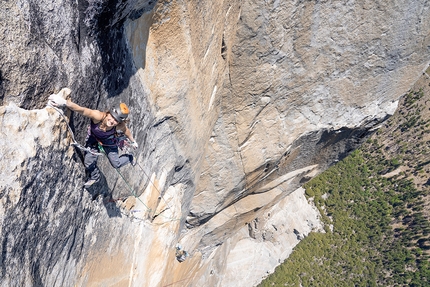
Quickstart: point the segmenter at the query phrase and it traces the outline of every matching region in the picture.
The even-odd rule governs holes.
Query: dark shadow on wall
[[[96,40],[100,48],[102,60],[101,64],[103,72],[103,86],[108,94],[108,98],[115,97],[121,94],[129,87],[130,79],[136,72],[138,68],[144,66],[146,52],[144,51],[148,39],[149,29],[149,25],[141,25],[138,29],[142,29],[141,34],[143,36],[137,46],[140,50],[138,55],[143,55],[136,63],[133,59],[133,54],[128,42],[124,25],[127,19],[135,21],[153,9],[158,1],[151,0],[146,2],[140,10],[132,10],[126,15],[120,15],[123,11],[124,1],[118,0],[111,0],[104,4],[98,17],[94,20],[98,27],[98,31],[96,35]],[[90,7],[87,11],[91,11]],[[120,7],[118,10],[116,7]]]
[[[49,149],[44,150],[39,149],[36,156],[27,160],[28,168],[24,169],[17,181],[22,184],[21,190],[17,190],[18,202],[12,203],[14,193],[12,189],[0,196],[0,199],[7,201],[7,207],[2,215],[2,223],[0,227],[0,278],[0,286],[5,286],[3,278],[13,278],[13,286],[26,286],[30,277],[34,286],[46,286],[45,277],[46,273],[55,270],[56,263],[71,259],[78,260],[85,255],[84,244],[86,228],[95,211],[93,207],[87,205],[84,199],[82,188],[73,188],[72,192],[58,192],[68,190],[79,182],[74,176],[73,164],[64,164],[63,153]]]
[[[122,200],[121,198],[115,200],[112,196],[112,191],[108,189],[108,184],[105,176],[101,172],[101,177],[100,181],[96,183],[92,186],[87,189],[87,192],[92,196],[92,200],[97,200],[97,202],[101,196],[102,201],[107,213],[110,218],[115,217],[122,217],[120,208],[117,206],[116,202]]]
[[[115,185],[112,189],[109,189],[109,185],[107,181],[106,177],[100,169],[100,180],[88,188],[84,188],[88,193],[91,197],[93,201],[97,201],[101,198],[104,206],[109,217],[121,217],[121,212],[120,208],[119,208],[116,203],[124,198],[113,198],[113,190],[115,189]],[[85,154],[78,148],[74,145],[74,150],[75,152],[73,158],[75,162],[79,161],[84,169],[84,160]],[[86,177],[82,179],[84,183],[89,177],[89,175],[86,171]],[[99,156],[99,160],[103,156]]]
[[[131,30],[133,32],[137,31],[137,34],[133,35],[130,44],[130,48],[133,55],[133,61],[135,66],[137,70],[141,68],[141,69],[145,69],[146,63],[146,49],[148,41],[150,28],[153,22],[153,13],[149,12],[142,13],[140,12],[131,14],[129,18],[133,21],[130,25],[132,26]]]
[[[73,92],[72,97],[77,104],[93,109],[107,110],[110,103],[128,98],[133,93],[137,91],[132,89],[130,83],[131,77],[135,74],[137,69],[133,60],[133,55],[128,44],[125,28],[126,21],[132,23],[141,17],[150,13],[157,4],[156,0],[139,1],[141,9],[131,9],[127,3],[133,1],[117,0],[79,0],[77,5],[78,21],[76,29],[76,49],[81,58],[87,58],[92,64],[82,63],[77,65],[79,74],[78,81],[72,82],[70,87]],[[72,112],[70,123],[71,128],[75,132],[76,140],[81,143],[85,142],[88,119]],[[144,33],[148,34],[150,26],[139,28],[146,29]],[[146,42],[138,46],[146,48]],[[133,102],[125,101],[133,108]]]

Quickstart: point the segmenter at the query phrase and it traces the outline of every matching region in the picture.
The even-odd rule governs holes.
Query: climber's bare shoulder
[[[102,120],[105,116],[105,113],[98,110],[95,110],[80,106],[77,104],[70,101],[67,102],[67,107],[72,110],[81,114],[86,117],[90,118],[91,119],[96,123],[102,121]]]

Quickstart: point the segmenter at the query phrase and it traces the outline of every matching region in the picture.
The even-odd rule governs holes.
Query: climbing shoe
[[[97,182],[97,180],[91,179],[89,179],[86,183],[85,181],[84,188],[88,188],[92,186],[93,184]]]
[[[136,161],[134,157],[132,156],[134,155],[129,155],[129,160],[131,165],[134,166],[136,165]]]

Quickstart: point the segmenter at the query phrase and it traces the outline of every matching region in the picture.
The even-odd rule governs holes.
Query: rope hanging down
[[[116,168],[115,169],[122,179],[126,184],[132,195],[136,198],[144,205],[148,212],[152,212],[152,209],[147,206],[134,191],[132,187],[130,185],[126,180],[119,170],[120,169]],[[102,145],[99,143],[98,145],[99,149],[102,153],[103,154],[107,156],[107,155]]]
[[[107,155],[101,144],[99,142],[99,148],[103,153],[99,153],[95,152],[89,148],[83,146],[76,141],[74,134],[65,116],[63,111],[52,105],[48,103],[47,107],[48,106],[52,108],[58,112],[66,123],[69,131],[71,135],[73,143],[71,145],[76,147],[83,151],[89,152],[95,155]],[[153,210],[147,206],[140,198],[135,192],[131,186],[127,181],[118,168],[114,168],[126,184],[132,195],[140,201],[145,207],[149,213]],[[137,164],[141,170],[145,175],[149,181],[159,194],[159,198],[163,199],[168,209],[172,210],[171,209],[168,203],[164,198],[160,191],[152,181],[140,164],[136,161]],[[157,214],[153,216],[151,222],[155,217],[160,216],[169,220],[165,222],[175,221],[179,221],[179,218],[174,218],[165,216],[162,214],[166,209]]]
[[[83,151],[85,151],[95,155],[102,155],[102,153],[99,153],[95,152],[89,148],[83,146],[76,141],[74,134],[65,116],[63,111],[54,106],[49,103],[48,103],[47,107],[48,106],[56,110],[61,116],[66,123],[70,134],[71,134],[72,139],[73,143],[72,141],[71,145]]]
[[[150,177],[148,175],[144,170],[142,166],[136,161],[137,164],[141,170],[145,175],[154,188],[156,189],[159,194],[159,198],[163,199],[168,209],[172,210],[170,206],[163,196],[160,191],[152,181]],[[162,214],[166,209],[162,211],[159,214],[154,216],[153,219],[158,216],[160,216],[169,219],[168,221],[178,221],[181,219],[177,218],[174,218],[165,216]]]
[[[115,169],[122,179],[126,184],[132,195],[140,201],[145,207],[149,213],[153,210],[147,206],[140,198],[119,170],[119,168],[115,168]],[[167,209],[171,209],[168,203],[164,198],[160,191],[156,186],[151,180],[150,178],[139,163],[138,163],[136,158],[136,162],[139,167],[152,185],[157,191],[159,194],[159,198],[163,199],[166,205],[167,205]],[[159,216],[170,220],[165,222],[178,221],[181,219],[165,216],[162,214],[166,209],[157,214],[152,216],[151,221],[157,217]],[[107,154],[104,149],[102,144],[99,143],[98,146],[100,151],[107,157]]]

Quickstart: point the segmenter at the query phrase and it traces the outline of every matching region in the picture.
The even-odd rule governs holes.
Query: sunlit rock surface
[[[321,231],[317,212],[307,203],[300,186],[357,147],[377,124],[395,110],[398,98],[409,89],[429,63],[430,4],[425,1],[336,1],[332,2],[292,1],[157,1],[132,0],[43,1],[17,0],[0,2],[0,122],[1,126],[0,227],[0,286],[165,286],[171,284],[186,286],[253,286],[289,255],[293,247],[311,231]],[[131,108],[130,127],[140,146],[135,153],[139,165],[122,167],[118,174],[102,156],[98,161],[103,173],[102,181],[89,190],[82,189],[85,176],[81,151],[70,146],[72,139],[67,122],[79,143],[84,143],[88,120],[65,110],[64,117],[56,110],[46,106],[47,96],[67,86],[72,90],[71,99],[82,105],[102,110],[119,101],[125,101]],[[175,257],[178,242],[191,255],[181,264]]]

